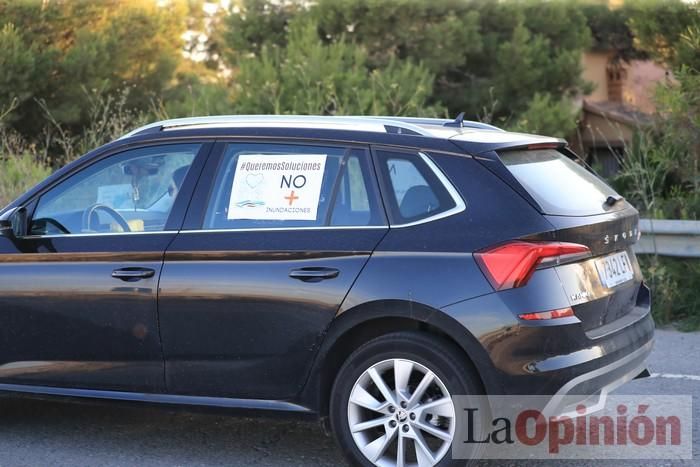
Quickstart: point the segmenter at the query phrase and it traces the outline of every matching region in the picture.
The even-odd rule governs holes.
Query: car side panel
[[[377,247],[368,264],[343,304],[340,313],[366,302],[395,299],[419,302],[434,308],[440,308],[453,303],[489,293],[493,290],[473,259],[472,253],[481,248],[524,235],[551,229],[551,225],[529,204],[471,157],[429,153],[431,157],[451,181],[466,203],[466,211],[441,219],[408,227],[392,228]],[[435,240],[438,232],[440,241]]]
[[[153,392],[163,390],[163,365],[157,317],[156,296],[164,249],[174,236],[171,232],[149,235],[74,237],[62,237],[12,241],[0,236],[0,382],[7,383]],[[111,277],[112,270],[134,266],[150,268],[155,271],[154,276],[137,282],[124,282]]]
[[[506,323],[518,322],[512,312],[501,314],[484,309],[469,316],[458,316],[460,322],[471,325],[462,329],[455,318],[439,310],[452,304],[491,294],[493,290],[474,260],[472,251],[516,237],[551,229],[551,225],[527,202],[471,157],[428,153],[459,191],[467,206],[464,212],[438,220],[403,228],[392,228],[378,246],[340,308],[337,320],[348,320],[347,314],[363,314],[368,320],[377,318],[380,313],[361,311],[385,307],[383,303],[392,302],[391,316],[408,318],[429,323],[444,331],[464,347],[478,345],[479,336]],[[491,362],[482,348],[472,348],[475,364],[486,371],[492,368]],[[313,371],[319,371],[323,362],[317,362]],[[417,308],[433,311],[427,314],[417,312]],[[329,334],[329,339],[339,339],[342,335]],[[324,342],[324,347],[332,347],[332,342]],[[439,232],[440,241],[436,241],[436,232]],[[487,385],[495,384],[488,378]],[[309,381],[316,381],[313,374]]]
[[[341,303],[386,229],[327,229],[329,230],[232,232],[182,232],[168,249],[160,285],[159,308],[168,390],[175,394],[274,399],[291,397],[298,392],[307,374],[321,337],[334,317]],[[335,278],[318,282],[305,282],[289,277],[290,270],[307,267],[336,268],[340,273]]]

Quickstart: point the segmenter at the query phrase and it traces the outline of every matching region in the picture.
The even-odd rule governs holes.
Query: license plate
[[[613,254],[597,260],[595,262],[601,282],[607,288],[612,288],[633,279],[634,273],[627,251]]]

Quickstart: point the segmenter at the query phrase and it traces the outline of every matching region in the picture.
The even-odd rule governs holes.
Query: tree
[[[35,86],[47,64],[34,45],[27,43],[12,23],[6,23],[0,31],[0,42],[2,46],[0,50],[0,68],[2,72],[0,76],[0,109],[15,108],[24,104],[41,91],[41,86]],[[7,115],[13,119],[17,117],[14,112]]]
[[[95,95],[115,95],[130,87],[128,106],[145,111],[151,104],[151,100],[171,85],[174,74],[181,61],[181,35],[185,27],[186,3],[174,1],[163,7],[153,2],[106,0],[100,2],[57,0],[42,2],[14,2],[5,0],[0,2],[0,26],[5,26],[4,37],[16,50],[20,43],[24,51],[14,56],[14,66],[28,69],[12,74],[23,84],[8,83],[16,92],[20,104],[15,113],[14,125],[26,134],[38,134],[43,110],[35,100],[43,101],[57,121],[77,131],[88,123],[90,100]],[[11,94],[0,89],[0,99]]]
[[[612,9],[606,4],[600,3],[585,3],[580,6],[586,18],[592,37],[591,49],[615,53],[615,59],[626,61],[634,59],[647,59],[647,54],[634,46],[635,38],[629,26],[629,8],[624,7]]]
[[[683,66],[689,67],[700,72],[700,56],[698,49],[700,34],[700,6],[696,3],[687,2],[680,0],[669,0],[662,2],[647,0],[639,0],[630,4],[626,7],[629,17],[628,24],[635,37],[635,46],[649,53],[653,57],[676,68]]]
[[[415,0],[358,0],[350,2],[338,2],[331,0],[322,0],[309,12],[318,20],[320,36],[328,41],[343,37],[366,48],[370,66],[378,68],[384,66],[394,58],[422,61],[432,73],[442,74],[455,69],[464,63],[468,54],[480,52],[482,48],[479,27],[479,12],[466,2],[459,0],[441,0],[430,2]]]
[[[664,196],[670,200],[666,205],[666,214],[671,216],[696,217],[700,214],[700,6],[678,0],[671,0],[664,2],[640,1],[629,5],[629,26],[635,36],[635,46],[640,48],[654,58],[667,64],[673,71],[674,77],[659,86],[656,97],[658,112],[653,142],[660,148],[669,148],[668,154],[672,156]],[[673,203],[674,199],[682,199],[682,203]]]
[[[384,69],[370,70],[367,65],[367,54],[365,50],[348,42],[343,38],[326,44],[319,39],[315,23],[308,18],[299,18],[290,22],[284,47],[266,44],[262,46],[259,56],[240,59],[238,72],[236,76],[235,112],[258,114],[270,113],[325,114],[347,115],[352,114],[423,115],[435,115],[437,110],[427,104],[432,88],[433,77],[424,66],[407,61],[391,60]]]
[[[229,63],[234,64],[242,57],[259,54],[265,45],[270,46],[285,47],[287,38],[287,26],[291,20],[308,9],[300,2],[284,0],[277,2],[271,2],[267,0],[244,0],[233,5],[229,15],[223,21],[223,31],[219,32],[224,57]]]
[[[240,2],[240,15],[234,14],[226,21],[227,61],[235,68],[245,56],[262,58],[262,46],[267,48],[267,61],[272,50],[286,48],[289,35],[280,33],[296,18],[310,18],[318,24],[317,38],[330,46],[340,40],[360,46],[365,52],[368,69],[383,71],[390,63],[408,61],[421,64],[434,76],[432,90],[427,94],[426,104],[437,106],[443,101],[452,115],[464,110],[470,118],[489,118],[493,123],[506,126],[519,125],[533,119],[521,119],[520,115],[536,107],[568,119],[555,125],[560,130],[571,127],[573,112],[560,112],[566,100],[589,89],[581,78],[580,55],[591,41],[585,18],[577,6],[563,1],[541,2],[494,2],[483,0],[438,0],[431,2],[420,0],[357,0],[350,2],[321,0],[312,5],[286,1],[269,5],[258,0]]]
[[[576,129],[577,125],[575,108],[570,100],[566,99],[555,100],[550,93],[536,93],[530,101],[529,106],[514,119],[508,126],[508,130],[513,131],[526,132],[564,138],[571,136]]]

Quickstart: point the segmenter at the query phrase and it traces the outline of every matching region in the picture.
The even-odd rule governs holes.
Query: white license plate
[[[611,288],[633,279],[634,273],[630,259],[627,252],[622,252],[616,253],[597,260],[595,262],[601,282],[607,288]]]

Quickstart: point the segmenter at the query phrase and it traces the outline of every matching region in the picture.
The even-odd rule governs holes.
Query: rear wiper
[[[620,195],[610,195],[606,200],[603,205],[611,207],[613,206],[617,203],[625,199],[624,198],[624,197]]]

